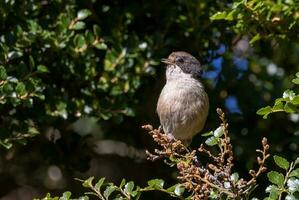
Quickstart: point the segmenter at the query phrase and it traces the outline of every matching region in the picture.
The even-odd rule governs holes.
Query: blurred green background
[[[204,132],[215,129],[219,122],[215,111],[218,106],[227,112],[236,161],[234,169],[247,178],[247,171],[255,165],[256,148],[260,147],[260,141],[263,136],[268,137],[272,152],[284,156],[290,160],[295,159],[298,155],[299,132],[298,128],[299,114],[276,113],[266,120],[255,114],[258,109],[274,102],[288,88],[299,90],[290,82],[298,70],[299,57],[298,30],[299,6],[296,0],[252,0],[248,1],[192,0],[168,0],[162,1],[128,0],[89,0],[85,1],[65,0],[30,0],[26,1],[10,0],[1,0],[0,5],[0,168],[0,199],[31,199],[35,197],[42,197],[48,192],[57,194],[70,189],[74,195],[83,193],[80,183],[73,178],[104,177],[117,184],[123,177],[143,186],[149,178],[164,178],[169,185],[175,183],[175,171],[161,162],[147,162],[144,150],[156,147],[151,139],[140,126],[150,123],[158,128],[159,122],[155,111],[156,101],[165,81],[165,66],[159,61],[174,51],[187,51],[199,59],[206,71],[202,78],[210,98],[210,112]],[[197,147],[203,142],[203,138],[199,135],[194,138],[192,146]],[[153,193],[143,198],[148,199],[156,199],[167,198],[160,194]],[[264,191],[262,179],[258,190]],[[269,160],[268,166],[274,164]]]

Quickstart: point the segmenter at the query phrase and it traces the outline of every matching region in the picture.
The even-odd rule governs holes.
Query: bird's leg
[[[174,136],[172,136],[174,135],[170,133],[166,133],[167,136],[171,142],[174,142],[175,140]]]
[[[164,131],[162,125],[161,125],[158,127],[158,131],[164,133]]]
[[[172,140],[175,140],[174,136],[170,133],[167,133],[167,137]]]
[[[165,133],[163,129],[163,127],[161,124],[158,128],[158,130],[160,133],[164,133],[170,140],[172,142],[176,141],[175,140],[174,136],[170,133]]]

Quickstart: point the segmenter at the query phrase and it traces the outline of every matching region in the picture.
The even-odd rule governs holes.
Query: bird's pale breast
[[[164,132],[172,134],[176,138],[182,140],[191,140],[194,135],[199,132],[203,128],[208,114],[209,104],[208,97],[201,83],[193,78],[187,78],[185,79],[171,80],[167,82],[162,91],[159,98],[157,106],[157,110]]]

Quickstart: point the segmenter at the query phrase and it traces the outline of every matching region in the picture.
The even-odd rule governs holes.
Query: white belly
[[[192,79],[188,80],[184,80],[180,81],[178,80],[168,81],[164,87],[160,95],[157,106],[157,110],[160,120],[162,126],[165,133],[170,133],[176,138],[182,140],[190,140],[196,134],[203,129],[208,113],[209,106],[208,97],[203,87],[199,81]]]

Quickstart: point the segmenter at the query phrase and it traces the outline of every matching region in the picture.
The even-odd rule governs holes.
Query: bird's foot
[[[167,133],[166,135],[171,142],[174,142],[175,140],[174,136],[170,133]]]
[[[164,133],[162,125],[161,125],[158,127],[158,131],[162,133]]]

